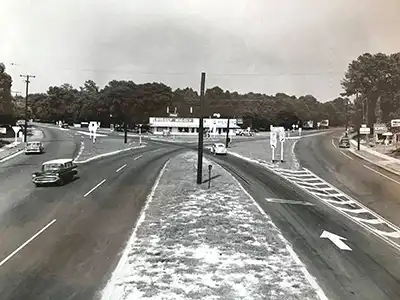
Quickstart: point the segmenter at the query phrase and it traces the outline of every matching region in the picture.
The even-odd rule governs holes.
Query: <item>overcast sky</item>
[[[174,88],[189,86],[199,90],[200,71],[207,72],[206,87],[218,85],[225,90],[273,94],[283,92],[292,95],[312,94],[322,101],[332,100],[341,92],[340,81],[350,61],[365,52],[380,52],[391,53],[400,51],[400,0],[178,0],[0,0],[1,11],[0,26],[0,61],[4,62],[14,80],[13,91],[24,92],[24,84],[18,74],[33,74],[37,77],[32,80],[31,92],[45,92],[49,86],[69,83],[78,88],[86,79],[92,79],[102,87],[111,79],[129,79],[138,83],[149,82],[163,82]]]

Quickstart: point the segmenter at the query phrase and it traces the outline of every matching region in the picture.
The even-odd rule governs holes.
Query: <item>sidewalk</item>
[[[2,162],[8,159],[9,157],[18,155],[18,154],[22,153],[23,149],[24,149],[25,143],[21,142],[21,138],[17,138],[17,143],[15,143],[15,138],[5,138],[2,140],[6,140],[11,142],[10,144],[0,148],[0,162]],[[39,141],[43,139],[43,132],[38,129],[32,129],[32,135],[28,136],[28,141]]]
[[[138,142],[131,139],[125,144],[123,139],[117,139],[97,138],[94,144],[88,136],[84,136],[81,140],[80,150],[78,154],[73,161],[76,163],[84,163],[103,157],[117,154],[126,151],[146,146],[146,143],[142,143],[140,146]]]
[[[360,145],[360,150],[357,150],[357,142],[351,139],[350,141],[352,147],[350,150],[353,154],[363,159],[384,169],[390,172],[400,176],[400,160],[385,154],[379,152],[367,147],[363,145]]]
[[[280,231],[250,196],[229,173],[218,165],[205,159],[203,167],[205,173],[208,163],[213,165],[213,174],[220,177],[212,181],[211,188],[207,190],[207,182],[200,186],[196,184],[196,167],[197,161],[195,152],[187,152],[173,158],[165,165],[156,181],[143,211],[118,264],[102,294],[102,300],[159,299],[175,300],[208,299],[247,299],[273,299],[277,300],[326,299],[314,278],[310,275]]]

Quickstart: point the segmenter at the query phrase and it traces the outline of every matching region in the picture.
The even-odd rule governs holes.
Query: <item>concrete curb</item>
[[[85,160],[79,161],[74,160],[73,162],[77,164],[82,164],[87,163],[91,161],[100,159],[106,157],[122,153],[130,150],[142,148],[146,147],[146,145],[142,145],[140,146],[130,147],[125,149],[119,150],[114,151],[98,155]]]
[[[357,151],[353,149],[349,149],[350,152],[356,156],[374,165],[391,173],[395,175],[400,176],[400,172],[398,172],[392,169],[380,164],[369,159],[365,157],[361,154],[357,153]]]

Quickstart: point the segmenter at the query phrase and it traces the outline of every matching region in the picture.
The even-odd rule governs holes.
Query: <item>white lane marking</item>
[[[366,168],[386,178],[390,180],[395,183],[400,185],[400,182],[391,178],[388,176],[377,171],[372,168],[369,167],[365,165],[362,165]]]
[[[112,281],[117,281],[119,277],[118,275],[121,274],[122,269],[129,257],[129,253],[131,249],[131,245],[136,241],[136,233],[141,223],[144,221],[146,212],[150,203],[152,202],[156,190],[159,185],[161,178],[164,173],[167,166],[170,161],[170,158],[164,165],[161,170],[154,184],[150,193],[147,198],[146,203],[144,207],[140,212],[140,216],[135,226],[131,236],[124,250],[120,259],[107,284],[106,287],[102,293],[102,299],[111,299],[114,289],[114,282]]]
[[[348,208],[338,207],[340,210],[351,213],[355,214],[368,213],[369,213],[369,211],[363,208],[354,209]]]
[[[352,249],[342,241],[344,240],[348,240],[345,238],[340,236],[324,230],[320,237],[321,238],[329,239],[330,241],[336,245],[339,249],[348,251],[352,251]]]
[[[117,169],[116,172],[117,173],[127,166],[127,164],[124,164],[124,165]]]
[[[325,199],[323,200],[333,204],[344,205],[350,205],[354,203],[351,201],[343,201],[337,200]],[[330,198],[332,197],[330,196],[329,196]]]
[[[339,152],[348,158],[352,160],[354,159],[347,154],[342,151]]]
[[[374,231],[385,236],[393,238],[400,238],[400,233],[395,231],[391,232],[382,231],[377,229],[374,229]]]
[[[144,156],[142,155],[140,155],[136,157],[133,159],[135,160],[139,159]]]
[[[314,204],[309,202],[296,201],[292,200],[279,199],[271,198],[266,198],[266,201],[269,202],[273,203],[288,204],[302,205],[309,206],[314,206]]]
[[[334,140],[332,138],[332,145],[336,148],[338,147],[334,144]]]
[[[94,187],[83,196],[85,197],[87,196],[97,188],[107,180],[105,179],[104,179]]]
[[[4,162],[17,156],[18,155],[22,154],[24,151],[25,150],[21,150],[15,153],[0,160],[0,162]]]
[[[77,161],[82,154],[84,149],[84,143],[85,142],[81,141],[81,146],[77,156],[75,157],[74,162]]]
[[[54,219],[44,227],[29,239],[4,259],[0,262],[0,267],[3,265],[15,255],[27,245],[40,235],[42,233],[46,230],[53,224],[56,222],[56,219]]]
[[[374,224],[375,225],[384,223],[384,221],[380,219],[366,219],[355,217],[353,217],[354,219],[359,221],[362,222],[370,224]]]

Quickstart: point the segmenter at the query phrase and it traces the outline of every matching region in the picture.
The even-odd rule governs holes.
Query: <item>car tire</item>
[[[35,183],[36,188],[37,187],[41,187],[43,185],[39,183]]]
[[[63,178],[60,178],[59,182],[59,186],[63,186],[65,183]]]

